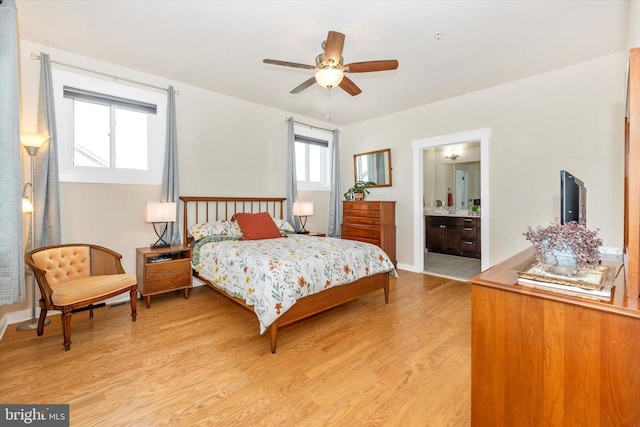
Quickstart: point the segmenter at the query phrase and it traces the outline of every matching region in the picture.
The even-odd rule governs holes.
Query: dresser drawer
[[[374,240],[379,242],[380,236],[380,228],[376,227],[368,227],[364,226],[362,227],[347,225],[343,225],[341,231],[341,236],[344,238],[353,238],[357,240],[364,238]]]
[[[346,236],[342,235],[344,236],[341,236],[342,239],[358,241],[366,243],[369,243],[377,246],[380,247],[380,241],[375,239],[370,239],[362,237]]]
[[[380,212],[378,211],[354,210],[356,211],[345,211],[343,214],[343,223],[355,224],[374,225],[380,225]]]
[[[380,211],[380,202],[343,202],[343,210],[373,210]]]

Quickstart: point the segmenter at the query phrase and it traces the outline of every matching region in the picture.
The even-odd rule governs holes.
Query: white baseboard
[[[8,327],[30,320],[32,317],[32,311],[29,307],[29,309],[22,310],[5,314],[0,321],[0,338],[1,340]],[[53,310],[47,313],[47,319],[52,315],[58,315],[62,312],[55,310]],[[36,318],[39,318],[40,312],[40,308],[38,307],[35,312]]]

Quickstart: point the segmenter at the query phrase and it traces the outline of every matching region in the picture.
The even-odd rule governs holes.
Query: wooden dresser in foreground
[[[516,266],[526,263],[534,252],[530,249],[468,280],[472,283],[472,426],[640,426],[640,309],[638,299],[625,296],[624,270],[618,273],[611,301],[599,301],[548,292],[518,285]],[[621,263],[609,266],[619,272]]]
[[[375,244],[385,251],[395,266],[397,265],[396,256],[396,236],[395,213],[395,201],[345,201],[343,204],[343,220],[341,230],[341,238],[346,239],[355,240]]]

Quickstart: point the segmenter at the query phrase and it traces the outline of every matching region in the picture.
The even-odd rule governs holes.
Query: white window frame
[[[161,185],[163,171],[166,140],[166,118],[167,94],[156,90],[149,90],[57,69],[52,69],[56,115],[58,143],[59,176],[60,182],[73,182],[96,183],[154,185]],[[134,100],[157,105],[155,119],[150,119],[149,135],[147,149],[147,170],[139,170],[119,168],[100,168],[81,166],[74,166],[73,161],[74,150],[73,141],[73,100],[64,97],[63,92],[65,86],[76,88],[107,95]]]
[[[328,145],[324,158],[318,159],[310,158],[308,151],[305,156],[306,168],[308,172],[310,162],[320,162],[320,166],[322,173],[321,182],[312,182],[303,177],[296,176],[298,190],[315,191],[331,191],[331,154],[333,142],[333,133],[329,131],[306,127],[303,125],[294,124],[294,134],[315,139],[327,141]]]

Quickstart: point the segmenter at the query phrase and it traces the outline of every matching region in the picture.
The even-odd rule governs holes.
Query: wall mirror
[[[380,187],[392,185],[392,173],[390,149],[378,150],[354,155],[354,172],[355,182],[362,181],[368,181],[377,183],[369,187]]]
[[[472,201],[480,199],[480,190],[481,186],[480,177],[480,161],[463,162],[452,164],[439,164],[436,166],[435,183],[435,195],[436,200],[442,200],[446,202],[448,198],[448,192],[452,191],[454,206],[458,209],[467,209],[476,203]]]

